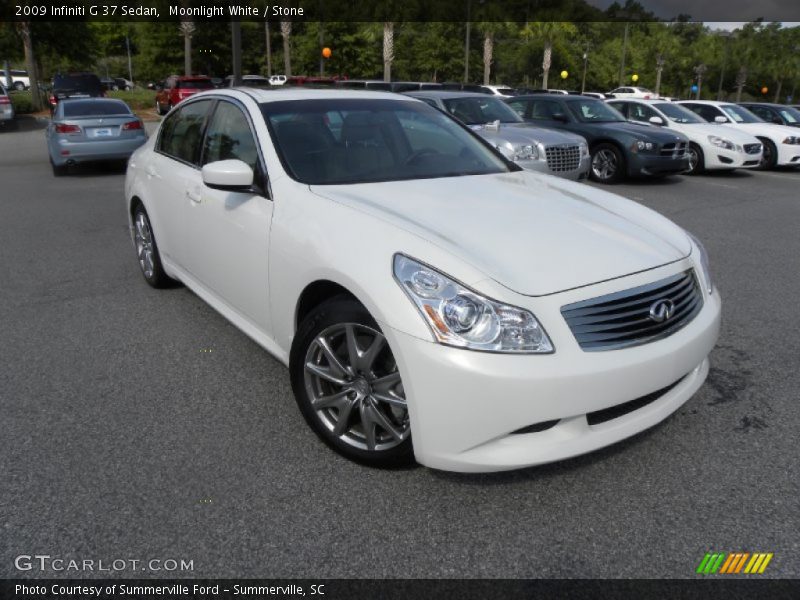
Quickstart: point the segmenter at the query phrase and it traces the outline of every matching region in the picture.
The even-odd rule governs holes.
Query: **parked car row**
[[[15,111],[7,90],[1,83],[0,85],[0,128],[6,128],[14,124],[15,115]]]

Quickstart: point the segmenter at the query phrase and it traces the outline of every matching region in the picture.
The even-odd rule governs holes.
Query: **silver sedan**
[[[460,120],[493,145],[508,158],[523,168],[575,180],[581,180],[588,177],[590,162],[588,146],[584,138],[576,134],[539,127],[527,123],[512,109],[496,96],[484,94],[444,91],[419,91],[404,94],[420,99]]]
[[[84,99],[65,99],[58,103],[51,121],[46,130],[46,136],[49,156],[54,175],[59,176],[65,174],[69,166],[83,162],[127,160],[133,152],[146,142],[147,136],[143,122],[132,113],[127,104],[120,100],[104,98],[86,98]]]

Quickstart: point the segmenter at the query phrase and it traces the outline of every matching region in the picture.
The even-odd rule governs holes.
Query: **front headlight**
[[[800,144],[800,137],[794,136],[790,136],[786,138],[785,138],[782,143],[787,144],[793,145],[797,145]]]
[[[713,135],[709,135],[708,139],[710,143],[719,147],[729,150],[736,150],[736,145],[730,141],[720,137]]]
[[[536,145],[532,144],[525,145],[513,145],[512,149],[513,154],[511,159],[515,161],[528,160],[536,160],[539,156]]]
[[[579,143],[580,155],[582,157],[588,157],[589,153],[588,144],[584,142],[580,142],[582,143]]]
[[[439,343],[474,350],[507,353],[550,353],[555,350],[546,333],[532,313],[526,310],[494,301],[467,288],[436,270],[398,253],[394,258],[393,271],[396,280],[419,310]]]
[[[687,231],[687,234],[699,250],[699,257],[707,291],[710,295],[713,291],[713,286],[710,272],[709,259],[707,252],[703,244],[693,235]]]
[[[635,153],[638,152],[648,152],[652,151],[657,148],[657,145],[651,142],[640,140],[635,140],[631,146],[631,151]]]

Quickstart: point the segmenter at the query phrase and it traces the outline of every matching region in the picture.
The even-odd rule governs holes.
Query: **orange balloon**
[[[324,47],[322,50],[322,56],[327,59],[331,57],[332,53],[331,49],[328,47]]]
[[[768,91],[768,87],[765,86],[761,88],[761,93],[763,94],[767,94],[769,90]]]

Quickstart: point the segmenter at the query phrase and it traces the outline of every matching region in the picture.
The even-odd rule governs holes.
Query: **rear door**
[[[207,119],[215,102],[212,98],[188,103],[167,117],[161,127],[155,145],[155,150],[147,164],[143,165],[144,175],[148,181],[147,188],[152,192],[148,208],[161,252],[167,259],[187,270],[191,258],[187,238],[186,224],[191,210],[191,202],[188,195],[189,187],[196,187],[200,179],[200,160],[202,141]]]

